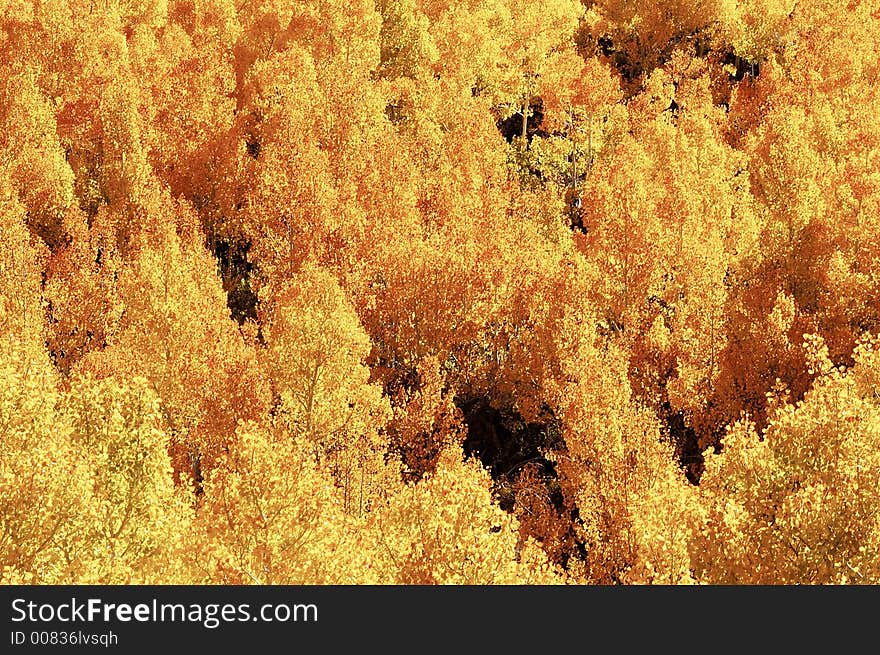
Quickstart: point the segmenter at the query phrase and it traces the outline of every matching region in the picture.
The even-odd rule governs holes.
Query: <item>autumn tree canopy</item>
[[[880,396],[880,1],[784,1],[371,0],[115,2],[15,0],[0,8],[0,583],[430,584],[880,583]]]

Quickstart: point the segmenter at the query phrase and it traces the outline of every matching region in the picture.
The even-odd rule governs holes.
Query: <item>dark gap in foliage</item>
[[[526,124],[526,139],[530,143],[535,136],[542,137],[547,137],[549,133],[542,129],[542,125],[544,118],[544,111],[543,100],[539,97],[533,98],[530,104],[530,109]],[[513,143],[514,139],[521,138],[523,130],[523,119],[521,110],[502,120],[496,121],[496,125],[499,131],[508,143]]]
[[[675,455],[677,460],[682,467],[689,482],[697,486],[705,467],[705,460],[699,437],[695,430],[687,425],[684,414],[680,412],[672,412],[667,402],[663,408],[666,410],[664,420],[666,431],[675,449]]]
[[[548,407],[544,421],[529,423],[514,409],[499,410],[485,397],[463,399],[456,398],[455,403],[461,411],[468,431],[463,446],[465,456],[477,456],[499,486],[501,508],[509,511],[513,509],[514,493],[504,490],[513,487],[509,484],[526,464],[538,464],[548,478],[554,480],[558,478],[555,465],[542,454],[548,450],[559,449],[562,445],[561,426]],[[560,492],[554,503],[559,509],[562,505],[562,497]]]
[[[253,265],[247,258],[248,252],[251,246],[250,242],[244,239],[237,239],[231,240],[219,239],[214,241],[211,249],[217,258],[219,271],[224,289],[227,294],[227,304],[232,316],[239,324],[243,324],[247,319],[256,320],[258,298],[255,292],[251,289],[250,282]]]
[[[737,55],[732,51],[728,51],[723,54],[722,64],[733,66],[736,71],[732,74],[728,74],[730,83],[736,83],[740,82],[747,77],[754,79],[760,76],[761,62],[757,61],[751,61]]]
[[[596,41],[597,48],[601,53],[604,57],[609,57],[615,52],[613,40],[607,36],[600,36]]]
[[[710,28],[699,28],[690,33],[681,32],[672,37],[664,46],[655,48],[651,56],[646,56],[638,42],[627,38],[617,43],[609,34],[595,36],[588,33],[580,33],[576,38],[579,52],[586,58],[597,56],[605,60],[620,74],[624,90],[630,96],[638,94],[642,89],[642,82],[657,68],[661,68],[667,64],[676,50],[681,47],[692,49],[694,57],[703,59],[712,54],[713,35]]]
[[[412,108],[402,99],[386,104],[385,114],[389,121],[394,125],[400,124],[406,121],[408,117],[408,112]]]
[[[53,254],[70,245],[72,238],[64,229],[63,222],[61,216],[50,215],[44,216],[36,216],[28,211],[25,221],[30,233],[42,240]]]
[[[261,151],[261,145],[259,141],[255,139],[247,139],[246,142],[246,148],[249,156],[250,156],[254,159],[258,159]]]
[[[584,214],[581,195],[579,189],[568,188],[566,192],[566,204],[569,226],[572,231],[577,231],[583,234],[587,234],[588,230],[584,222]]]
[[[465,456],[477,456],[493,477],[496,496],[501,509],[516,514],[520,521],[520,530],[540,542],[550,560],[565,568],[575,561],[587,562],[587,547],[578,527],[581,523],[580,512],[573,499],[566,496],[556,463],[545,456],[552,452],[562,452],[565,448],[561,424],[548,406],[543,406],[540,420],[529,422],[513,408],[496,408],[487,397],[456,398],[456,404],[463,416],[467,431],[463,446]]]

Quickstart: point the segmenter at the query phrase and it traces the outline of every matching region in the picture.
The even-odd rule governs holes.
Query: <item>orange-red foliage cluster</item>
[[[879,0],[590,0],[3,0],[0,8],[0,583],[880,583],[880,344],[880,42]]]

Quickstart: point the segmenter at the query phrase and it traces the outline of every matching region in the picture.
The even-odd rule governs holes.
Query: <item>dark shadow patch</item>
[[[688,426],[682,412],[672,412],[667,403],[664,409],[666,410],[664,419],[665,429],[675,449],[675,456],[690,483],[697,486],[705,467],[705,461],[699,437],[694,429]]]
[[[751,61],[737,55],[733,51],[729,51],[724,53],[722,64],[734,67],[735,71],[733,74],[728,73],[730,83],[738,83],[748,77],[754,79],[760,75],[761,65],[761,61]]]
[[[259,141],[255,139],[246,139],[246,147],[248,155],[254,159],[258,159],[261,151],[261,145]]]
[[[545,408],[545,419],[538,422],[527,422],[519,413],[512,409],[500,410],[493,406],[487,397],[456,399],[456,404],[462,413],[468,432],[463,444],[464,455],[478,457],[498,485],[500,506],[507,511],[513,510],[514,493],[504,491],[513,487],[510,483],[526,465],[538,465],[549,480],[558,480],[555,464],[546,458],[543,453],[549,450],[559,450],[563,445],[560,423],[549,408]],[[563,497],[559,494],[554,503],[561,507]]]
[[[243,324],[245,320],[257,320],[258,297],[251,288],[250,281],[253,270],[253,264],[248,261],[248,255],[251,245],[249,241],[242,239],[226,240],[220,239],[214,241],[212,249],[218,261],[218,269],[223,285],[224,290],[227,294],[227,304],[232,316],[239,324]]]
[[[544,116],[544,111],[543,100],[539,97],[532,99],[530,103],[529,115],[526,120],[526,140],[530,143],[535,136],[542,137],[548,136],[548,133],[542,127]],[[499,131],[508,143],[513,143],[514,139],[522,137],[523,131],[523,118],[521,110],[504,119],[496,121],[496,125]]]

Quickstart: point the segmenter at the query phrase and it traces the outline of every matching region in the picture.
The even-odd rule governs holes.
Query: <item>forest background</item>
[[[875,0],[376,0],[2,0],[0,8],[0,577],[2,583],[470,583],[876,583],[880,578],[880,245],[880,4]]]

